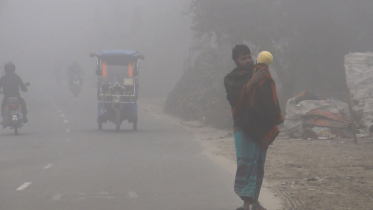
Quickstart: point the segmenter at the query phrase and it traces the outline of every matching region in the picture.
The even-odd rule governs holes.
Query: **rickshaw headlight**
[[[134,82],[134,79],[132,78],[124,78],[123,86],[124,85],[128,86],[126,85],[131,86],[129,85],[133,86]]]

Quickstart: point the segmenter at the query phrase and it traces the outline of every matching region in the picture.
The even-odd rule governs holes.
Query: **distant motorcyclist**
[[[4,96],[1,108],[1,113],[3,117],[3,114],[4,108],[9,97],[18,97],[20,104],[21,102],[23,118],[24,123],[28,122],[27,117],[27,109],[25,101],[20,95],[19,90],[20,88],[23,92],[27,92],[27,88],[20,77],[15,73],[16,68],[14,64],[11,62],[9,62],[4,65],[5,74],[4,76],[0,78],[0,89],[2,88]]]
[[[80,82],[80,86],[82,86],[83,82],[83,78],[82,78],[84,74],[84,71],[79,64],[80,63],[76,60],[65,70],[67,71],[68,81],[70,86],[73,85],[75,77],[77,76],[79,78]]]

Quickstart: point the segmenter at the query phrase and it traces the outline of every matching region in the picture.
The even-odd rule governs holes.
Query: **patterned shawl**
[[[236,68],[236,69],[226,76],[224,81],[227,92],[227,97],[232,107],[232,115],[235,121],[240,121],[241,129],[264,149],[267,149],[269,145],[273,142],[279,133],[278,125],[282,123],[283,119],[278,101],[275,83],[269,71],[268,66],[261,64],[257,64],[254,69],[255,70],[264,68],[267,73],[267,77],[253,86],[248,94],[242,87],[250,80],[253,71],[242,71]]]

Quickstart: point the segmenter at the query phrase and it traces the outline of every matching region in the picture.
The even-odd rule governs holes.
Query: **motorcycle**
[[[3,128],[9,127],[14,130],[14,134],[18,136],[18,130],[23,126],[24,122],[24,117],[22,113],[22,106],[20,101],[18,97],[9,97],[5,103],[5,105],[3,113]],[[30,85],[29,81],[28,83],[25,83],[26,87]]]
[[[79,93],[82,89],[82,85],[81,83],[82,79],[81,77],[76,75],[74,78],[73,82],[70,86],[70,91],[75,95],[73,96],[77,97]]]

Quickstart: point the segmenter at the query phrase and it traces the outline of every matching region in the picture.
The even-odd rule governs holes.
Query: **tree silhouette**
[[[326,92],[345,91],[345,80],[343,64],[344,55],[353,51],[367,51],[373,49],[373,41],[370,35],[373,31],[372,17],[373,1],[330,0],[326,1],[288,0],[263,0],[259,1],[247,0],[234,1],[216,0],[195,0],[191,3],[192,29],[198,37],[205,34],[215,38],[217,45],[227,42],[232,45],[249,41],[262,50],[268,50],[274,53],[275,57],[274,67],[283,87],[283,97],[287,98],[304,89],[320,93]]]

